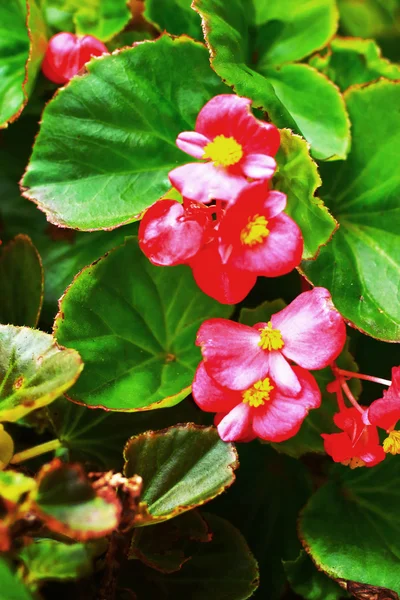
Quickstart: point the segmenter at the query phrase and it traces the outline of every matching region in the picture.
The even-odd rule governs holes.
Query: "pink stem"
[[[345,381],[341,378],[341,386],[347,397],[353,406],[363,415],[364,411],[362,407],[361,407],[352,393],[349,387]]]
[[[344,370],[337,368],[336,371],[338,374],[351,378],[356,378],[377,383],[382,385],[389,386],[393,383],[389,380],[368,375],[361,374]]]

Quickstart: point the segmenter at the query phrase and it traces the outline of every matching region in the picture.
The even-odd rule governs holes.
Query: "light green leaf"
[[[400,175],[397,162],[397,133],[400,127],[400,83],[383,80],[361,88],[350,88],[346,95],[347,104],[352,123],[353,139],[351,154],[346,162],[322,166],[322,177],[325,184],[320,195],[341,225],[328,245],[322,249],[316,260],[302,263],[302,268],[309,279],[315,284],[329,289],[336,307],[347,320],[362,331],[376,338],[388,341],[400,341],[400,305],[398,301],[398,291],[400,287],[400,245],[399,241],[400,223]]]
[[[144,15],[147,19],[161,31],[166,31],[171,34],[178,35],[185,34],[199,41],[203,41],[203,37],[200,18],[191,7],[192,0],[146,0]]]
[[[4,430],[4,426],[0,423],[0,471],[2,471],[9,463],[14,453],[14,443],[12,437]],[[1,488],[1,481],[0,483],[0,490]]]
[[[69,388],[75,382],[83,368],[82,362],[79,355],[76,351],[62,348],[55,343],[51,335],[27,328],[7,325],[0,325],[0,421],[15,421],[32,411],[50,403]]]
[[[140,250],[136,238],[130,238],[126,243],[81,272],[67,291],[60,305],[60,312],[55,322],[55,336],[59,342],[79,351],[85,363],[84,373],[69,395],[72,399],[93,407],[104,407],[109,410],[132,411],[174,406],[189,394],[195,370],[201,357],[195,341],[198,328],[205,319],[212,317],[228,317],[232,307],[221,305],[201,292],[194,281],[189,268],[185,266],[166,268],[153,266]]]
[[[165,35],[153,42],[147,42],[111,55],[93,60],[87,65],[88,74],[73,79],[47,106],[44,112],[41,128],[23,183],[28,189],[26,195],[37,203],[52,223],[85,230],[112,228],[139,218],[140,213],[170,189],[168,173],[171,169],[188,161],[188,157],[175,146],[175,139],[181,131],[193,129],[198,112],[211,97],[227,90],[209,66],[208,54],[204,46],[185,37],[176,39]]]
[[[0,472],[0,494],[3,499],[12,504],[18,504],[23,496],[36,488],[36,483],[34,479],[16,471],[9,470]]]
[[[8,123],[17,119],[27,102],[43,57],[47,45],[45,25],[41,14],[34,0],[3,0],[0,5],[0,128],[6,127]]]
[[[0,558],[0,570],[1,592],[3,595],[4,599],[11,600],[33,600],[33,597],[29,591],[18,577],[16,573],[13,572],[8,562],[4,558]]]
[[[226,490],[235,480],[234,470],[238,467],[237,454],[233,444],[222,442],[215,427],[202,427],[189,423],[158,431],[149,431],[131,438],[126,445],[124,453],[125,461],[124,473],[128,478],[136,474],[142,476],[143,484],[141,500],[146,503],[147,514],[138,516],[137,522],[138,526],[164,521],[207,502]]]

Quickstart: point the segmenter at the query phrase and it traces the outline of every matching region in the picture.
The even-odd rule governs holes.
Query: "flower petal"
[[[196,132],[191,131],[189,132],[183,132],[179,134],[175,144],[184,152],[198,159],[202,158],[204,154],[204,148],[210,141],[208,138],[201,134]]]
[[[270,156],[263,154],[248,154],[241,163],[242,172],[248,177],[254,179],[259,179],[264,180],[272,178],[276,169],[276,160]]]
[[[192,392],[194,400],[199,407],[204,411],[209,412],[221,412],[225,413],[229,411],[242,401],[242,397],[241,392],[233,391],[217,384],[206,372],[203,360],[198,366],[192,386]]]
[[[245,390],[258,380],[265,378],[268,370],[268,361],[265,353],[258,345],[260,338],[259,332],[245,325],[224,319],[209,319],[202,324],[198,332],[196,342],[201,348],[207,373],[221,385],[232,390]]]
[[[295,373],[295,368],[290,365],[281,353],[280,351],[272,351],[268,353],[268,362],[269,366],[268,373],[276,384],[279,390],[281,390],[283,394],[296,396],[301,390],[301,385]]]
[[[324,447],[327,454],[332,457],[335,462],[342,462],[350,459],[354,457],[353,449],[350,438],[347,434],[342,432],[343,433],[325,434],[321,434],[321,436],[324,440]]]
[[[212,297],[222,304],[235,304],[243,300],[255,285],[257,276],[254,274],[243,271],[223,262],[219,253],[217,243],[210,243],[201,250],[190,263],[197,284],[203,292]]]
[[[363,416],[364,423],[376,425],[386,430],[395,426],[400,417],[400,367],[396,367],[392,369],[392,384],[387,391],[383,391],[383,398],[374,401],[366,411]]]
[[[252,436],[251,421],[251,416],[252,412],[250,407],[245,403],[241,402],[223,417],[219,423],[217,429],[222,440],[226,442],[239,441],[246,439]]]
[[[173,169],[169,174],[170,183],[185,197],[200,202],[208,203],[215,199],[223,200],[229,202],[234,202],[237,196],[243,188],[247,185],[247,181],[245,177],[239,174],[233,173],[222,167],[215,167],[211,161],[206,163],[190,163]]]
[[[290,304],[280,312],[271,317],[273,328],[280,330],[285,344],[281,351],[285,356],[307,369],[321,369],[329,365],[340,353],[344,345],[346,337],[346,332],[343,319],[332,303],[330,294],[325,288],[317,287],[310,291],[301,294]]]

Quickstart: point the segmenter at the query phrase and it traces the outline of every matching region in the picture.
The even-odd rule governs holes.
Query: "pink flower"
[[[171,171],[168,175],[173,186],[178,189],[185,198],[207,203],[214,199],[233,202],[248,183],[248,178],[256,180],[268,180],[273,176],[276,166],[274,158],[280,143],[280,134],[274,125],[257,120],[250,111],[251,99],[229,95],[220,95],[211,99],[201,110],[197,118],[195,132],[184,132],[179,135],[176,142],[181,150],[198,159],[206,160],[207,162],[186,164]]]
[[[332,457],[335,462],[340,462],[353,468],[364,466],[371,467],[384,460],[385,456],[384,450],[379,444],[379,437],[376,427],[363,423],[363,418],[361,413],[356,408],[352,407],[343,409],[334,415],[334,423],[341,429],[343,433],[323,434],[325,451]]]
[[[310,410],[320,406],[321,394],[315,380],[309,372],[299,367],[293,367],[297,379],[300,385],[300,389],[296,396],[285,394],[273,380],[267,377],[254,383],[250,386],[239,390],[221,386],[209,376],[205,367],[205,363],[201,362],[196,373],[192,388],[194,400],[202,410],[210,412],[217,412],[215,420],[220,437],[225,441],[250,441],[256,437],[273,442],[281,442],[294,436],[299,430],[304,419]]]
[[[289,397],[296,396],[301,393],[302,385],[295,370],[288,361],[293,361],[305,369],[321,369],[327,366],[338,356],[344,345],[346,336],[345,326],[342,318],[333,305],[329,292],[324,288],[314,288],[313,290],[299,295],[293,302],[277,314],[273,315],[268,323],[259,323],[252,327],[222,319],[211,319],[204,322],[199,329],[196,343],[201,347],[207,374],[221,386],[234,390],[245,390],[258,381],[264,380],[267,376],[273,380],[278,389]]]
[[[383,398],[374,401],[366,410],[363,416],[363,420],[366,425],[372,425],[377,426],[385,430],[390,435],[383,441],[383,448],[385,452],[393,454],[400,454],[400,432],[394,429],[397,423],[400,419],[400,367],[396,367],[392,369],[392,383],[388,390],[383,393]]]

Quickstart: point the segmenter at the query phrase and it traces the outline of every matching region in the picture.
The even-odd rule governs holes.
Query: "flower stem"
[[[341,380],[341,386],[344,392],[351,403],[362,415],[364,411],[355,398],[346,382],[342,379]]]
[[[345,410],[346,406],[343,397],[343,391],[341,387],[338,387],[337,391],[336,392],[338,407],[340,412],[344,410]]]
[[[377,383],[382,385],[389,386],[393,383],[389,380],[368,375],[358,373],[344,370],[342,369],[337,368],[337,373],[344,376],[351,378],[356,378]]]
[[[56,450],[62,446],[60,440],[56,439],[44,443],[15,454],[11,460],[9,464],[17,464],[25,461],[45,453]]]

